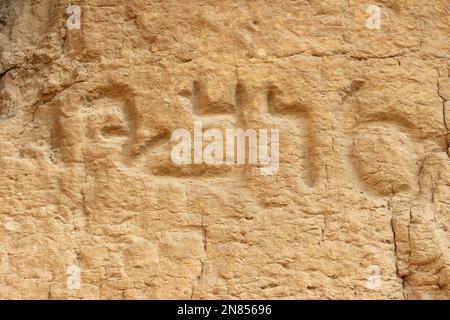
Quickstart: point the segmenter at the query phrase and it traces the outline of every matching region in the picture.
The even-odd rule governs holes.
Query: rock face
[[[416,299],[447,299],[450,295],[450,77],[450,7],[447,1],[340,1],[284,1],[18,0],[1,0],[0,11],[0,298],[78,299],[207,298]],[[215,127],[220,133],[230,128],[279,130],[279,170],[271,175],[262,175],[258,164],[173,164],[171,133],[181,127],[193,132],[194,121],[202,121],[204,130]]]

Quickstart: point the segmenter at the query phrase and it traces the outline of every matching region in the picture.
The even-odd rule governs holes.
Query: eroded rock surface
[[[3,0],[0,8],[0,298],[91,298],[95,299],[190,298],[329,298],[448,299],[450,294],[450,63],[450,7],[447,1],[323,1],[277,1]],[[174,165],[171,160],[171,133],[179,127],[191,130],[196,119],[213,128],[278,128],[280,133],[280,168],[276,175],[261,175],[257,166]],[[381,8],[381,29],[368,29],[368,6],[374,4]],[[66,11],[69,4],[80,7],[80,29],[66,27],[73,14]],[[80,269],[80,288],[69,286],[73,266]]]

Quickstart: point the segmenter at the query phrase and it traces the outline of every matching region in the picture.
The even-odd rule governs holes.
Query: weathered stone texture
[[[381,7],[381,30],[367,28],[367,2],[359,0],[283,1],[19,0],[0,1],[0,283],[0,298],[127,299],[170,298],[327,298],[448,299],[450,294],[450,6],[447,0],[375,1]],[[191,128],[196,119],[213,128],[278,128],[280,132],[280,169],[277,175],[263,176],[255,166],[174,165],[170,158],[170,135],[176,128]],[[81,10],[81,29],[66,29],[66,6],[77,3]],[[81,288],[67,288],[67,268],[74,265],[81,267]],[[381,286],[368,288],[369,266],[379,266]]]

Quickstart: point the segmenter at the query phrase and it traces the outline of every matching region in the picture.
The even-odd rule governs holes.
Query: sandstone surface
[[[0,0],[0,298],[5,299],[304,299],[449,299],[450,291],[450,3],[444,0],[373,1],[349,0],[306,1],[134,0]],[[262,175],[257,165],[175,165],[171,160],[171,133],[178,128],[193,129],[194,121],[202,121],[205,128],[277,128],[280,134],[279,171],[272,175]],[[368,27],[369,5],[380,7],[380,29]],[[77,12],[66,9],[71,5],[80,8],[80,25],[73,24]],[[79,286],[71,282],[79,270]]]

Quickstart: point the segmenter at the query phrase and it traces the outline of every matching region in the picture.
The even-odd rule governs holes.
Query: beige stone
[[[366,1],[281,1],[17,0],[2,0],[0,10],[0,299],[67,299],[279,299],[448,299],[450,295],[450,54],[449,7],[447,1],[376,1],[381,11],[380,29],[369,29]],[[262,175],[257,165],[174,164],[171,160],[171,133],[178,128],[192,130],[194,121],[203,121],[205,128],[279,129],[280,168],[275,175]],[[70,4],[80,7],[80,29],[66,27],[67,20],[77,18],[65,11]]]

